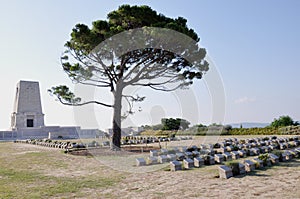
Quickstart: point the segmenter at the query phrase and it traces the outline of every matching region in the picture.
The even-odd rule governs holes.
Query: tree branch
[[[69,103],[62,100],[61,97],[57,96],[57,98],[62,104],[72,106],[81,106],[89,104],[96,104],[101,105],[107,107],[111,107],[111,108],[115,106],[103,103],[96,101],[88,101],[88,102],[73,104],[75,103]]]

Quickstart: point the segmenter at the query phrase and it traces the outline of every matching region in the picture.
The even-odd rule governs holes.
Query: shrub
[[[239,147],[235,145],[233,147],[233,151],[238,151],[239,149]]]
[[[267,161],[269,157],[269,154],[267,153],[263,154],[261,154],[258,156],[258,160],[259,159],[263,161],[263,165],[266,166],[267,166]]]
[[[269,139],[269,137],[264,137],[263,139],[264,141],[268,141]]]

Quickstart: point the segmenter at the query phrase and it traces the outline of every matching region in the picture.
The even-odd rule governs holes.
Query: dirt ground
[[[20,168],[34,171],[38,170],[46,176],[50,176],[73,179],[78,178],[87,178],[94,176],[111,178],[118,177],[118,182],[112,186],[104,187],[99,187],[83,188],[72,193],[67,192],[51,198],[154,198],[170,198],[174,199],[181,198],[286,198],[300,198],[300,159],[294,159],[293,161],[285,163],[259,170],[255,170],[254,172],[225,180],[226,179],[215,178],[218,174],[218,165],[210,166],[205,166],[188,170],[172,172],[168,170],[168,164],[151,166],[139,167],[135,167],[135,158],[148,156],[146,154],[126,153],[93,157],[77,156],[63,153],[57,149],[51,149],[38,146],[23,144],[15,144],[11,143],[9,151],[5,154],[1,151],[0,156],[1,160],[12,161],[27,153],[42,153],[47,156],[47,163],[41,160],[31,159],[26,165],[26,161],[22,161]],[[184,141],[173,143],[168,143],[168,148],[172,145],[181,146],[197,145],[203,143],[206,138],[202,137],[191,141]],[[223,137],[213,139],[223,139]],[[35,164],[29,162],[35,162]]]

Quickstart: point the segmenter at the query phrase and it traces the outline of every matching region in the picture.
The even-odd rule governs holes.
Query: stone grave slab
[[[150,150],[150,157],[153,157],[158,156],[158,151],[156,150]]]
[[[233,146],[229,145],[231,146],[227,146],[226,148],[227,152],[229,152],[233,151]]]
[[[254,158],[253,161],[255,164],[255,168],[258,169],[263,168],[264,167],[263,162],[263,161],[258,158]]]
[[[158,162],[158,158],[156,156],[150,157],[152,156],[148,157],[147,162],[149,165],[157,164]]]
[[[192,153],[193,157],[199,157],[200,153],[197,151],[193,151]]]
[[[180,153],[176,153],[176,157],[178,161],[183,161],[184,157],[185,158],[184,154],[179,152]]]
[[[232,159],[236,160],[240,158],[239,153],[240,152],[234,151],[231,152],[232,158]]]
[[[202,166],[203,164],[204,166],[204,160],[200,157],[195,157],[194,160],[194,167],[197,167],[198,168]]]
[[[245,174],[246,173],[245,166],[244,164],[240,163],[239,164],[239,170],[240,174]]]
[[[184,154],[186,159],[189,158],[193,158],[193,153],[188,151],[187,150]]]
[[[136,166],[145,166],[146,164],[146,162],[144,158],[136,158]]]
[[[168,154],[168,150],[166,149],[160,149],[160,154],[163,155],[167,155]]]
[[[250,172],[255,170],[255,165],[252,161],[248,160],[244,160],[245,168],[246,172]]]
[[[179,151],[183,153],[187,151],[187,147],[185,146],[183,146],[179,148]]]
[[[215,154],[214,157],[215,162],[219,164],[222,164],[224,160],[224,156],[221,154]]]
[[[223,152],[224,160],[227,161],[231,161],[232,160],[232,156],[229,152],[225,152],[224,154]]]
[[[258,148],[254,147],[255,148],[251,148],[250,151],[252,151],[254,155],[259,155],[260,154],[260,150]]]
[[[188,158],[189,159],[185,159],[184,158],[183,163],[185,169],[190,169],[194,167],[194,161],[192,159]]]
[[[244,158],[245,157],[247,156],[246,151],[242,149],[240,150],[238,150],[239,156]]]
[[[161,155],[159,156],[158,157],[158,162],[162,164],[168,162],[169,162],[169,160],[167,156],[165,155]]]
[[[278,164],[279,162],[279,157],[274,154],[270,153],[269,156],[270,160],[272,164]]]
[[[177,158],[178,157],[174,154],[168,154],[167,156],[170,161],[175,161]]]
[[[214,157],[209,155],[206,155],[204,158],[204,163],[207,165],[214,165],[215,163]]]
[[[227,152],[227,151],[226,147],[220,147],[219,152],[223,153]]]
[[[293,158],[291,153],[288,151],[286,151],[282,153],[282,157],[284,157],[281,159],[285,159],[287,161],[293,160],[291,159]]]
[[[175,171],[182,170],[182,163],[178,161],[171,161],[170,164],[170,169],[171,171]]]
[[[229,179],[227,178],[233,177],[232,169],[230,167],[223,165],[221,166],[219,166],[219,174],[220,178]]]

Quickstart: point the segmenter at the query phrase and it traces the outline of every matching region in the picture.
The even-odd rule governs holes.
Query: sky
[[[2,2],[0,9],[1,28],[0,35],[0,87],[1,93],[0,102],[0,129],[8,129],[10,125],[10,116],[12,112],[16,83],[21,80],[28,80],[39,81],[40,85],[45,124],[67,126],[76,125],[85,128],[98,128],[103,129],[110,128],[112,109],[92,105],[84,107],[75,108],[62,105],[46,92],[53,86],[64,84],[89,96],[96,99],[110,99],[105,97],[110,94],[104,91],[82,88],[78,85],[74,86],[62,69],[59,58],[64,50],[64,43],[69,39],[72,28],[78,23],[83,23],[90,26],[93,20],[106,19],[106,15],[123,4],[138,5],[147,5],[158,12],[173,18],[181,16],[187,19],[189,27],[194,29],[200,38],[200,45],[206,48],[211,68],[207,75],[215,73],[214,79],[204,79],[196,82],[190,91],[181,91],[170,93],[151,92],[137,87],[131,92],[147,94],[145,102],[138,105],[142,107],[142,111],[131,116],[124,122],[124,126],[136,126],[144,124],[158,124],[161,117],[183,117],[195,124],[258,122],[268,123],[282,115],[290,115],[295,121],[300,121],[300,93],[298,89],[300,82],[299,76],[300,72],[300,1],[296,0],[261,0],[246,1],[230,0],[226,1],[192,0],[184,2],[179,0],[147,1],[143,0],[135,1],[108,1],[91,0],[87,1],[71,0],[30,0],[24,1],[16,0]]]

